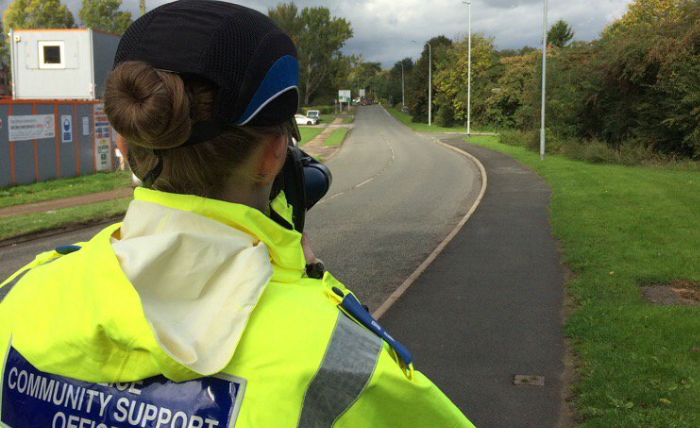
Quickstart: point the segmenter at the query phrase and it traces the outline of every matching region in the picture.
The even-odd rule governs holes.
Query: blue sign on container
[[[72,115],[62,115],[60,121],[61,127],[62,143],[69,143],[73,141]]]

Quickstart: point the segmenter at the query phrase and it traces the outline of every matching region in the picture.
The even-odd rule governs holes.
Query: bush
[[[539,150],[539,133],[536,131],[525,131],[505,130],[500,132],[501,142],[508,145],[524,147],[533,150]]]
[[[310,110],[318,110],[320,111],[322,115],[335,114],[335,106],[331,105],[330,106],[326,105],[321,105],[317,106],[308,106],[303,108],[304,113],[308,112]]]
[[[438,109],[437,116],[437,123],[444,127],[453,127],[455,123],[454,111],[451,105],[443,105]]]

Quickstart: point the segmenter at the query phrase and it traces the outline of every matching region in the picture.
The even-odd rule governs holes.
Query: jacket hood
[[[22,281],[32,283],[15,289],[4,302],[30,309],[33,326],[25,322],[12,326],[14,347],[40,370],[93,382],[127,382],[162,374],[176,382],[218,373],[229,363],[244,332],[248,321],[270,280],[282,283],[297,282],[302,276],[305,263],[299,233],[281,227],[260,212],[245,206],[191,196],[169,194],[138,188],[123,224],[112,225],[82,245],[82,249],[31,270]],[[36,302],[36,296],[42,296],[42,302]]]

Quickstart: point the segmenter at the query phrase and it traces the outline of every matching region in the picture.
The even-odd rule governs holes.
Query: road
[[[311,234],[315,251],[333,274],[350,288],[372,309],[376,309],[388,296],[425,258],[450,231],[471,206],[480,188],[480,178],[475,166],[463,157],[412,131],[398,122],[379,106],[366,106],[358,109],[354,128],[339,153],[327,163],[335,176],[333,185],[327,197],[308,214],[307,231]],[[5,278],[32,259],[38,253],[57,246],[87,240],[105,225],[101,225],[7,247],[0,248],[0,278]]]

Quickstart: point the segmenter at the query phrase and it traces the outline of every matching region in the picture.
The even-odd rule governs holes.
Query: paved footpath
[[[566,418],[564,408],[564,348],[563,335],[564,271],[561,265],[556,240],[551,236],[548,210],[550,191],[544,180],[527,168],[506,155],[465,143],[460,137],[447,137],[442,141],[471,153],[483,163],[487,172],[488,187],[481,204],[461,231],[421,276],[382,318],[382,322],[394,336],[405,344],[414,355],[417,368],[431,378],[464,412],[478,428],[553,428],[563,426]],[[514,375],[544,376],[544,386],[514,384]]]

